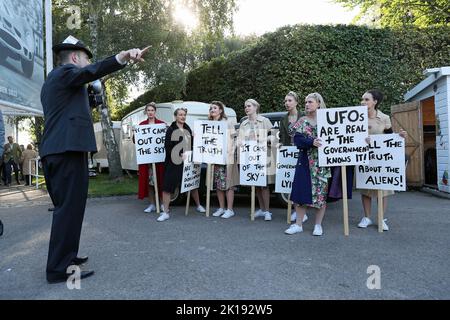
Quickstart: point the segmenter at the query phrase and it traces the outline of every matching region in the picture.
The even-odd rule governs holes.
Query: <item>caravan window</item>
[[[123,123],[122,125],[123,139],[131,139],[131,129],[132,131],[131,124],[129,123]]]

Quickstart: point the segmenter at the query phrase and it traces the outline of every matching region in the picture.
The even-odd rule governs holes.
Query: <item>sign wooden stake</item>
[[[254,221],[255,219],[255,186],[252,186],[251,189],[251,221]]]
[[[343,212],[344,228],[344,234],[345,236],[349,236],[349,231],[348,210],[348,206],[347,187],[347,183],[346,166],[342,166],[341,168],[342,188]]]
[[[290,200],[288,200],[287,216],[287,224],[290,224],[291,220],[292,210],[292,201]]]
[[[383,232],[383,216],[384,212],[383,204],[384,199],[383,198],[383,192],[382,190],[378,190],[377,192],[378,200],[378,232],[381,233]]]
[[[156,203],[156,209],[158,214],[160,214],[159,194],[158,187],[158,183],[157,176],[156,167],[155,163],[152,163],[153,176],[154,180],[155,199]]]
[[[190,201],[190,195],[191,191],[188,191],[187,196],[186,207],[185,212],[185,216],[189,215],[188,214]]]
[[[207,166],[207,179],[206,183],[207,187],[206,202],[206,217],[209,217],[210,209],[210,202],[211,184],[211,176],[212,166],[213,165],[209,164]]]

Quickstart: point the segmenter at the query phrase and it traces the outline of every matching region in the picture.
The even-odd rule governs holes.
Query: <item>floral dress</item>
[[[328,180],[331,176],[331,171],[329,167],[319,167],[318,149],[316,147],[308,148],[306,152],[308,157],[309,171],[311,179],[311,189],[312,203],[306,206],[317,208],[322,208],[326,204],[328,189]],[[297,132],[306,135],[306,137],[314,139],[317,137],[317,125],[312,125],[306,117],[304,117],[301,122],[299,128],[298,126]]]

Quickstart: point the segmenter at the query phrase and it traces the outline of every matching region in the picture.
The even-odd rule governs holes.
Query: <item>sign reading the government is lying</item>
[[[200,183],[201,171],[201,165],[197,164],[192,161],[192,151],[185,151],[186,159],[184,160],[182,180],[181,187],[181,193],[183,193],[199,188]]]
[[[385,135],[371,135],[370,137],[369,164],[356,166],[356,187],[364,189],[389,190],[406,191],[405,168],[405,140],[397,134],[389,134]]]
[[[267,186],[267,146],[265,142],[259,144],[255,141],[245,141],[240,147],[240,185],[259,186]]]
[[[299,155],[299,149],[295,146],[289,146],[285,147],[278,149],[277,155],[276,172],[276,176],[275,193],[291,193],[293,180],[298,159]]]
[[[194,144],[193,148],[194,156],[193,155],[194,162],[200,163],[217,164],[226,164],[227,154],[227,121],[195,121],[194,126]]]
[[[317,125],[318,137],[321,141],[322,146],[318,148],[319,154],[319,165],[327,167],[336,166],[347,166],[351,165],[364,164],[368,162],[368,146],[366,140],[368,136],[368,110],[364,105],[359,107],[349,107],[341,108],[317,109]]]
[[[142,164],[159,163],[165,161],[165,146],[164,146],[166,130],[166,124],[153,124],[151,125],[139,125],[134,129],[136,154],[137,164]]]

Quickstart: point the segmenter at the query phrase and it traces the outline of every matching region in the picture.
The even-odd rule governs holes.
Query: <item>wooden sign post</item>
[[[197,163],[208,163],[206,185],[207,189],[206,200],[206,216],[209,217],[210,209],[210,198],[212,174],[211,164],[216,164],[225,165],[227,157],[228,129],[226,121],[199,121],[194,121],[194,132],[197,132],[194,136],[193,157],[193,161]]]
[[[289,194],[289,198],[290,200],[290,194],[292,190],[292,185],[295,173],[295,168],[297,164],[299,155],[299,149],[295,146],[287,146],[279,148],[277,151],[276,166],[275,178],[276,176],[275,187],[275,192],[280,193]],[[291,222],[292,206],[292,202],[288,200],[287,211],[287,223],[290,224]]]
[[[321,141],[321,147],[318,148],[319,158],[319,166],[324,167],[341,167],[342,183],[344,236],[349,236],[348,211],[347,182],[346,166],[357,165],[368,163],[369,146],[367,144],[366,140],[368,136],[368,111],[366,106],[322,109],[317,110],[317,125],[318,137]]]
[[[378,206],[378,229],[380,233],[383,232],[384,207],[383,190],[402,191],[406,191],[406,183],[405,144],[405,140],[397,134],[370,135],[370,151],[369,164],[357,166],[356,170],[356,184],[357,188],[375,190],[377,190]]]

